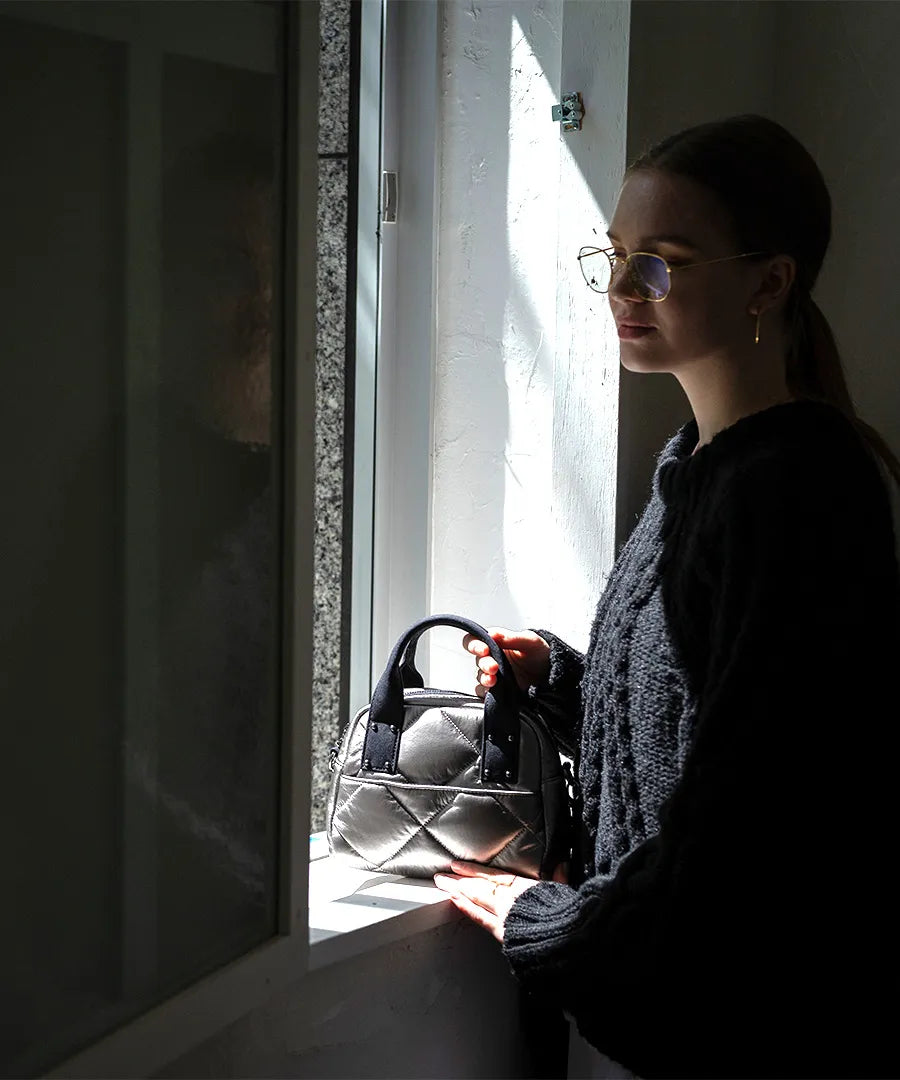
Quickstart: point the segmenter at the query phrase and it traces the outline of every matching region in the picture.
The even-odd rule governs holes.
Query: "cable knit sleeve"
[[[605,874],[592,877],[576,888],[544,882],[520,895],[506,920],[503,950],[514,972],[524,983],[551,995],[574,1016],[582,1033],[600,1049],[643,1075],[676,1075],[677,1040],[694,1047],[688,1068],[702,1076],[698,1045],[760,1046],[781,1021],[779,1007],[797,1023],[793,1000],[800,997],[820,1025],[845,1022],[859,988],[860,967],[892,921],[881,898],[891,896],[882,853],[897,825],[893,802],[897,708],[891,673],[900,658],[900,589],[888,497],[875,466],[850,430],[814,452],[800,445],[746,463],[703,499],[693,524],[707,539],[703,577],[711,582],[709,649],[701,672],[696,722],[681,778],[660,812],[658,830]],[[678,639],[687,566],[670,559],[663,594],[682,599],[666,611]]]
[[[568,645],[555,635],[543,629],[533,630],[550,645],[550,667],[547,679],[531,687],[528,694],[537,706],[563,751],[570,756],[574,753],[582,710],[581,684],[584,672],[584,655]]]

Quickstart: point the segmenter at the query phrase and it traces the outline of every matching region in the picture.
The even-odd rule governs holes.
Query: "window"
[[[3,843],[12,879],[4,894],[7,996],[0,1059],[11,1076],[42,1071],[198,979],[292,930],[304,903],[306,786],[308,751],[291,724],[309,684],[312,542],[312,389],[315,261],[307,158],[315,153],[316,120],[299,107],[309,79],[298,63],[311,13],[280,4],[210,0],[204,4],[0,3],[1,107],[6,151],[0,177],[5,257],[0,330],[7,391],[3,396],[5,519],[0,705],[12,740]],[[294,845],[296,807],[303,807],[302,841]]]

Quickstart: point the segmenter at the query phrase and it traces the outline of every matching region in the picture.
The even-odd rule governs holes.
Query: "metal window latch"
[[[381,211],[381,219],[383,223],[396,223],[397,219],[397,172],[382,172]]]
[[[561,122],[562,130],[566,132],[581,130],[584,113],[582,101],[580,93],[574,92],[562,96],[561,104],[552,106],[552,119],[557,122]]]

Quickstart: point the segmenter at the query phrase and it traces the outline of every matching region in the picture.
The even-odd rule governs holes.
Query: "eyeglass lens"
[[[651,254],[635,253],[629,258],[627,271],[632,286],[637,294],[644,299],[657,301],[662,299],[668,294],[670,282],[666,264],[662,258]],[[587,251],[581,255],[580,264],[586,282],[593,290],[603,293],[608,291],[611,281],[612,272],[610,259],[604,251]]]
[[[603,250],[582,248],[579,254],[579,264],[586,283],[592,289],[603,294],[608,290],[611,279],[611,264],[608,256]]]
[[[666,263],[661,257],[639,253],[632,257],[630,266],[631,274],[636,290],[641,297],[650,300],[661,300],[666,296],[669,290],[669,276]]]

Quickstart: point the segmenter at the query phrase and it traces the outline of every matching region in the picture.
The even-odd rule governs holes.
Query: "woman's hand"
[[[516,898],[529,888],[539,883],[536,879],[522,877],[474,863],[464,862],[452,862],[453,874],[434,874],[434,882],[438,888],[448,893],[452,902],[475,922],[492,933],[497,940],[502,942],[505,920]],[[560,864],[554,873],[552,880],[565,883],[567,879],[566,864]]]
[[[550,647],[544,639],[530,630],[513,631],[499,627],[488,628],[489,634],[505,654],[511,665],[519,687],[526,691],[532,684],[539,683],[548,676],[550,665]],[[490,656],[487,643],[467,633],[463,639],[463,647],[477,658],[478,682],[475,693],[482,699],[489,688],[495,685],[499,665]]]

